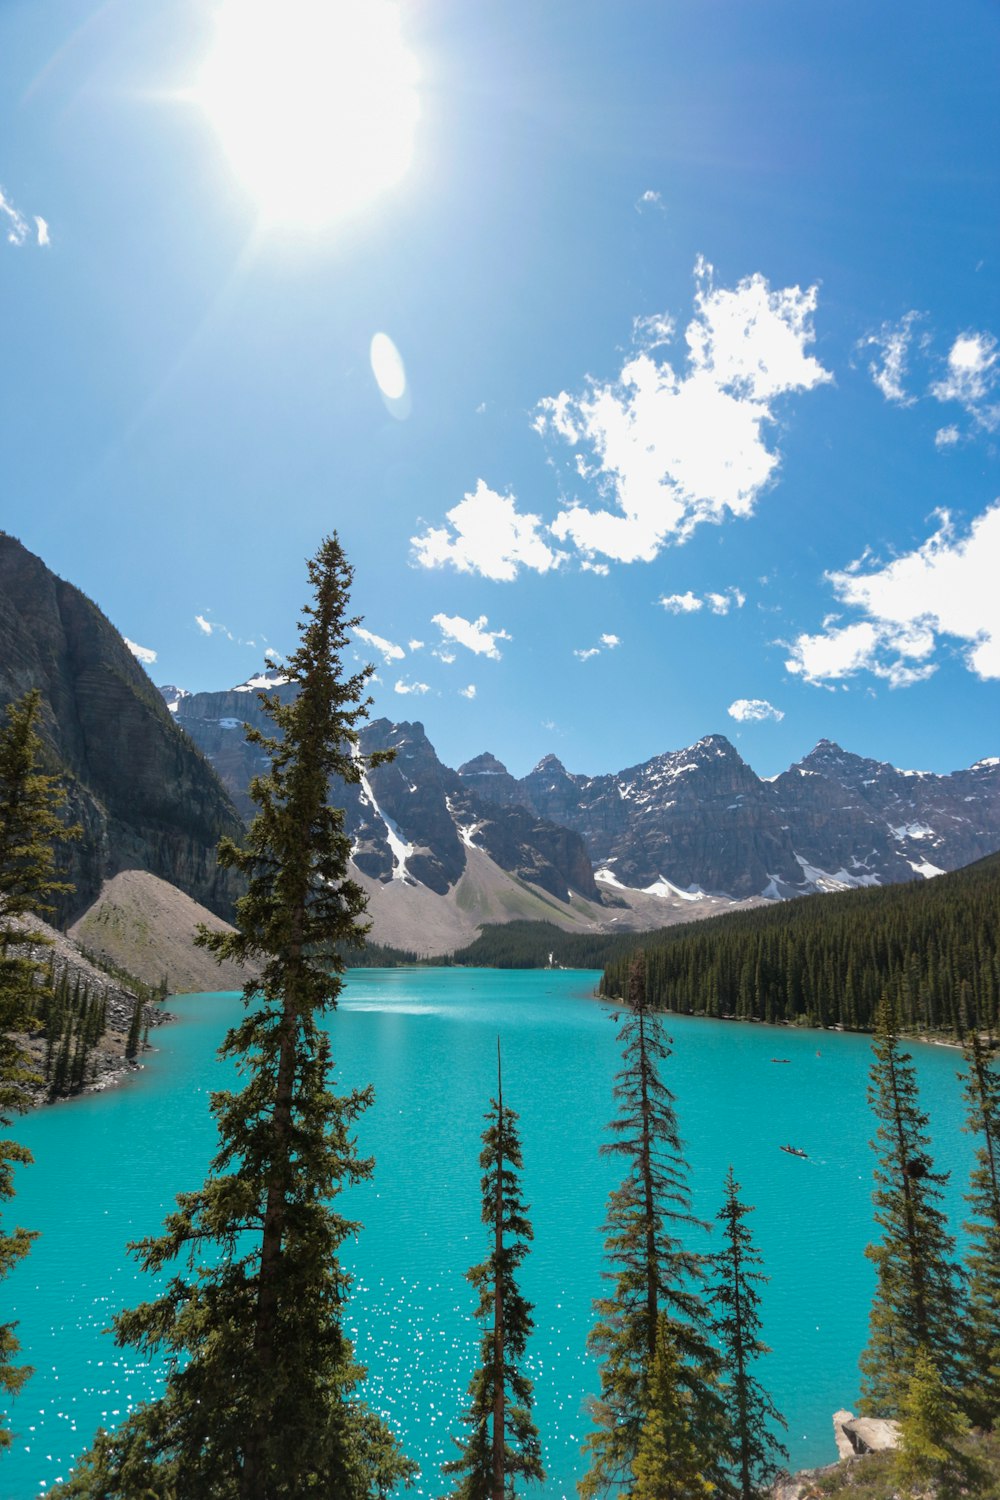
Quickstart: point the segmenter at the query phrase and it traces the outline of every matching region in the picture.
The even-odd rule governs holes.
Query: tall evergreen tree
[[[80,829],[67,827],[62,816],[66,797],[56,778],[42,771],[43,749],[38,727],[41,711],[41,694],[35,689],[8,707],[5,724],[0,733],[0,1127],[9,1128],[13,1116],[27,1109],[29,1085],[38,1081],[21,1038],[34,1027],[37,1013],[51,997],[51,968],[45,961],[31,956],[30,949],[48,944],[48,939],[32,925],[31,918],[49,913],[51,896],[71,888],[55,874],[55,843],[78,835]],[[14,1323],[0,1324],[0,1389],[9,1397],[15,1395],[30,1373],[30,1368],[14,1364],[19,1350]],[[0,1203],[11,1199],[14,1193],[14,1167],[31,1163],[30,1152],[13,1140],[0,1139]],[[19,1227],[7,1230],[0,1223],[0,1279],[28,1252],[35,1234]],[[0,1450],[10,1444],[5,1420],[0,1420]]]
[[[895,1004],[884,996],[879,1004],[868,1098],[879,1125],[872,1145],[877,1154],[873,1200],[876,1222],[882,1230],[882,1239],[865,1250],[876,1267],[877,1285],[870,1316],[869,1341],[861,1356],[862,1400],[875,1414],[897,1417],[914,1371],[917,1351],[924,1347],[946,1385],[955,1386],[960,1297],[954,1262],[954,1242],[940,1204],[947,1175],[934,1172],[925,1113],[919,1107],[917,1082],[911,1056],[900,1048]]]
[[[181,1500],[285,1500],[324,1495],[350,1500],[385,1494],[413,1472],[382,1421],[357,1399],[363,1373],[342,1323],[350,1279],[339,1262],[340,1245],[357,1227],[330,1202],[344,1186],[371,1176],[372,1162],[358,1157],[352,1129],[373,1096],[370,1088],[337,1095],[331,1088],[330,1046],[318,1020],[336,1004],[344,967],[340,949],[363,942],[365,894],[347,875],[350,848],[342,810],[328,805],[330,778],[358,784],[366,766],[357,749],[357,725],[366,716],[368,668],[345,678],[341,658],[356,620],[346,616],[352,572],[335,537],[325,540],[308,568],[312,595],[286,675],[299,691],[293,701],[260,695],[281,739],[249,734],[270,758],[270,772],[251,785],[258,812],[243,846],[220,845],[221,864],[239,871],[248,883],[232,934],[202,934],[202,943],[222,958],[260,964],[244,990],[245,1018],[226,1037],[220,1053],[235,1060],[243,1087],[212,1096],[220,1144],[203,1187],[180,1196],[163,1234],[135,1246],[143,1268],[155,1272],[182,1261],[156,1300],[117,1316],[117,1342],[166,1356],[168,1371],[162,1396],[143,1405],[113,1434],[100,1433],[61,1495]]]
[[[915,1355],[914,1368],[901,1402],[900,1445],[894,1456],[892,1471],[904,1494],[934,1496],[936,1500],[960,1500],[966,1496],[988,1494],[980,1485],[984,1477],[972,1456],[963,1449],[962,1440],[968,1436],[969,1425],[942,1379],[928,1350],[921,1345]]]
[[[714,1258],[715,1278],[712,1293],[716,1314],[716,1326],[722,1347],[723,1391],[727,1430],[732,1436],[733,1481],[730,1490],[740,1500],[752,1500],[768,1491],[788,1454],[773,1430],[788,1425],[752,1372],[757,1359],[771,1350],[760,1338],[759,1294],[757,1287],[768,1279],[759,1268],[762,1262],[745,1219],[753,1209],[739,1200],[739,1185],[730,1165],[725,1184],[723,1205],[717,1217],[723,1227],[723,1247]]]
[[[970,1036],[965,1049],[967,1068],[965,1098],[969,1106],[967,1128],[977,1139],[976,1161],[967,1198],[974,1217],[966,1226],[969,1236],[966,1264],[968,1276],[968,1304],[963,1326],[961,1369],[962,1405],[975,1426],[994,1431],[1000,1424],[1000,1073],[991,1066],[989,1054],[978,1032]]]
[[[516,1112],[504,1106],[498,1042],[498,1093],[490,1105],[481,1155],[482,1218],[489,1230],[492,1246],[489,1257],[466,1274],[480,1296],[475,1316],[483,1322],[480,1363],[469,1386],[470,1405],[463,1419],[471,1431],[464,1443],[457,1439],[461,1456],[442,1465],[445,1475],[462,1475],[452,1494],[460,1500],[502,1500],[513,1495],[516,1478],[541,1481],[544,1477],[538,1431],[531,1417],[532,1383],[522,1372],[527,1340],[533,1328],[532,1307],[517,1288],[516,1272],[526,1256],[533,1232],[521,1194],[519,1175],[523,1167]]]
[[[690,1409],[691,1396],[680,1381],[680,1367],[667,1317],[662,1312],[658,1318],[657,1344],[648,1384],[648,1407],[639,1438],[637,1454],[633,1464],[632,1500],[708,1500],[718,1493],[715,1485],[704,1476],[702,1456],[695,1438]]]
[[[627,990],[628,1012],[619,1034],[623,1063],[613,1091],[620,1110],[610,1126],[612,1137],[600,1150],[625,1161],[626,1178],[609,1196],[605,1246],[612,1292],[594,1303],[598,1318],[587,1343],[600,1362],[601,1393],[590,1407],[596,1426],[584,1442],[591,1466],[578,1486],[583,1500],[620,1488],[630,1492],[640,1437],[650,1405],[650,1377],[659,1337],[666,1337],[678,1361],[678,1380],[686,1395],[686,1408],[706,1476],[712,1478],[719,1456],[720,1411],[716,1380],[718,1360],[707,1333],[710,1321],[698,1288],[704,1276],[705,1258],[684,1246],[681,1235],[708,1228],[692,1215],[686,1168],[672,1096],[660,1077],[660,1066],[671,1053],[661,1017],[647,1003],[644,956],[633,959]]]
[[[142,1000],[137,995],[134,1005],[126,1041],[125,1055],[127,1060],[134,1061],[137,1057],[143,1041],[145,1018],[145,1006]]]

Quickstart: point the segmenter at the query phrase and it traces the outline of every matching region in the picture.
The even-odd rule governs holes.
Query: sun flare
[[[215,127],[233,166],[267,222],[319,227],[358,213],[399,181],[410,166],[419,111],[416,62],[403,41],[397,8],[387,0],[223,0],[217,15],[215,43],[198,80],[195,93]]]

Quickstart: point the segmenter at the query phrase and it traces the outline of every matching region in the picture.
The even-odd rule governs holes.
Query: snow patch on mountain
[[[642,888],[645,894],[688,901],[696,901],[705,899],[708,893],[693,885],[683,890],[660,875],[658,880],[650,885]]]
[[[477,849],[481,847],[475,843],[475,836],[484,824],[478,821],[471,824],[462,824],[449,796],[445,800],[448,812],[452,818],[461,841],[467,849]],[[480,772],[479,774],[500,774]]]
[[[932,838],[936,837],[934,830],[925,823],[911,823],[894,827],[890,825],[892,834],[899,840],[907,838],[917,839]]]
[[[414,846],[408,842],[399,826],[379,805],[371,786],[367,774],[362,774],[360,782],[360,799],[382,823],[386,832],[386,841],[390,850],[393,862],[392,881],[413,881],[407,870],[407,861],[416,851]],[[352,751],[356,760],[360,754],[356,745]]]
[[[881,882],[877,875],[869,873],[862,875],[852,874],[843,867],[834,873],[823,870],[811,864],[803,857],[796,853],[794,857],[801,868],[807,882],[817,891],[831,892],[864,887],[879,886]]]
[[[920,862],[908,861],[915,873],[929,879],[946,872],[935,866],[926,860]]]
[[[289,683],[289,677],[274,669],[266,669],[265,671],[252,677],[242,684],[236,686],[231,690],[235,692],[267,691]]]

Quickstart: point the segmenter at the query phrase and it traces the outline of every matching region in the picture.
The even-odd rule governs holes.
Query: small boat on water
[[[807,1158],[807,1151],[789,1144],[780,1145],[780,1149],[785,1152],[801,1158]]]
[[[788,1064],[791,1060],[787,1058],[779,1057],[772,1057],[771,1062],[775,1064]]]

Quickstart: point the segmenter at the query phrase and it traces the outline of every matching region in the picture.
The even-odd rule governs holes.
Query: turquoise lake
[[[340,1084],[375,1083],[376,1101],[359,1126],[360,1148],[376,1157],[375,1181],[343,1196],[342,1208],[365,1225],[347,1258],[357,1278],[350,1311],[359,1355],[369,1368],[368,1399],[387,1415],[422,1470],[414,1495],[441,1495],[440,1462],[451,1455],[479,1342],[465,1270],[487,1253],[479,1199],[478,1141],[495,1080],[496,1037],[503,1046],[505,1101],[521,1115],[525,1191],[536,1235],[521,1282],[536,1306],[530,1365],[548,1480],[527,1494],[574,1497],[587,1421],[583,1401],[598,1385],[584,1345],[601,1285],[603,1207],[621,1168],[599,1157],[619,1058],[610,1006],[592,999],[596,973],[442,970],[355,970],[330,1024]],[[39,1110],[14,1131],[35,1154],[35,1166],[19,1171],[13,1217],[43,1235],[4,1286],[4,1302],[19,1319],[23,1356],[36,1370],[13,1409],[14,1444],[0,1462],[1,1500],[29,1500],[63,1477],[100,1422],[110,1426],[156,1387],[156,1375],[104,1333],[114,1311],[150,1296],[151,1284],[125,1253],[125,1241],[157,1231],[177,1192],[199,1185],[215,1143],[206,1100],[229,1076],[214,1051],[241,1007],[237,996],[208,994],[168,1002],[179,1021],[158,1030],[142,1071],[119,1089]],[[668,1017],[675,1048],[666,1069],[687,1149],[696,1212],[714,1220],[727,1167],[733,1163],[770,1282],[764,1290],[764,1335],[774,1351],[759,1371],[787,1423],[792,1468],[835,1459],[830,1414],[857,1400],[857,1356],[864,1342],[873,1275],[862,1251],[871,1234],[872,1127],[865,1096],[871,1048],[865,1037]],[[960,1221],[973,1145],[964,1133],[956,1051],[914,1043],[924,1109],[930,1114],[936,1165],[953,1173],[948,1197],[954,1228]],[[788,1141],[810,1153],[803,1161],[777,1149]]]

